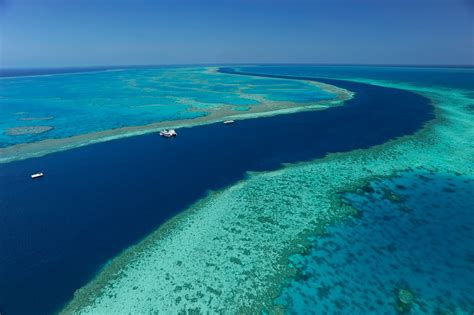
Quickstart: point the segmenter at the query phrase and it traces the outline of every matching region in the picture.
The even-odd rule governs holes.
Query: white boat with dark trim
[[[236,121],[232,120],[228,120],[224,121],[224,124],[232,124]]]
[[[166,137],[168,138],[177,136],[177,132],[173,129],[165,129],[161,131],[160,132],[160,136]]]
[[[31,177],[33,179],[39,178],[44,176],[44,173],[42,172],[37,172],[39,173],[32,174]]]

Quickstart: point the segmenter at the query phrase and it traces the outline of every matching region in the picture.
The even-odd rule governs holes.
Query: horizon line
[[[474,64],[416,64],[386,63],[388,64],[380,63],[290,63],[286,62],[282,63],[277,62],[259,63],[250,62],[246,63],[192,63],[148,64],[127,64],[119,65],[121,64],[107,65],[89,65],[67,66],[43,66],[21,67],[0,67],[0,73],[6,70],[38,70],[71,69],[92,69],[133,68],[159,67],[184,66],[222,66],[229,65],[227,66],[242,65],[266,65],[270,66],[275,65],[290,65],[335,66],[362,66],[385,67],[415,67],[428,68],[432,67],[437,68],[474,68]]]

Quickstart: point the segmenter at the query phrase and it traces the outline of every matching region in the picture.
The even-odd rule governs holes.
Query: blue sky
[[[192,0],[156,1],[136,0],[0,0],[0,66],[7,68],[22,67],[49,67],[115,65],[215,63],[307,63],[396,64],[474,64],[474,1],[466,0],[317,0],[309,1],[287,0],[234,0],[206,1]]]

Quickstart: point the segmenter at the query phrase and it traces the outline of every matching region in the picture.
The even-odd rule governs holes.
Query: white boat
[[[177,132],[173,129],[165,129],[161,131],[160,132],[160,136],[167,137],[168,137],[168,138],[177,136]]]
[[[44,176],[43,172],[37,172],[39,173],[32,174],[31,177],[33,179],[39,178]]]
[[[232,120],[228,120],[224,121],[224,124],[232,124],[236,121]]]

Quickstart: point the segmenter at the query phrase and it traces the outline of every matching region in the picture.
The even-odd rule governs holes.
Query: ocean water
[[[414,172],[406,172],[389,179],[376,180],[355,192],[341,194],[344,202],[359,210],[357,217],[328,228],[324,234],[313,238],[312,247],[303,255],[294,255],[289,262],[297,271],[297,276],[286,285],[276,303],[283,306],[289,313],[300,314],[396,314],[400,313],[423,314],[471,314],[474,310],[474,235],[472,228],[474,224],[474,178],[447,173],[432,173],[421,170]],[[408,296],[404,301],[402,293]]]
[[[265,66],[251,66],[233,67],[244,71],[265,74],[274,74],[316,78],[321,77],[347,79],[372,79],[381,81],[398,82],[402,82],[416,86],[427,87],[425,86],[435,87],[460,89],[469,91],[473,89],[474,83],[474,68],[470,67],[417,67],[395,66],[332,66],[310,65],[269,65]]]
[[[437,176],[454,175],[467,180],[474,176],[474,122],[472,118],[472,92],[461,89],[446,88],[364,79],[371,87],[386,87],[427,97],[436,111],[436,117],[418,131],[373,147],[333,154],[304,163],[285,165],[277,170],[252,173],[243,180],[210,194],[191,206],[174,219],[116,257],[91,281],[79,290],[63,310],[63,314],[77,313],[92,314],[111,312],[148,313],[158,312],[181,313],[198,312],[207,313],[274,313],[289,312],[291,307],[274,304],[287,282],[299,277],[297,271],[287,263],[295,253],[304,254],[310,251],[312,241],[330,228],[356,214],[349,203],[341,203],[341,194],[367,189],[367,183],[392,177],[396,174],[411,173],[425,173]],[[422,285],[400,283],[393,295],[393,307],[388,311],[380,301],[380,312],[429,313],[434,303],[424,306],[431,298]],[[440,313],[469,313],[469,300],[464,299],[469,289],[463,284],[452,297],[445,295]],[[367,96],[362,103],[371,103],[377,106],[364,115],[371,121],[370,113],[381,113],[373,109],[402,109],[402,99],[376,98],[365,90],[356,90],[356,97]],[[453,234],[451,246],[458,252],[458,263],[471,255],[467,249],[472,245],[469,238]],[[362,307],[375,294],[368,292],[354,302],[362,315],[372,311],[373,306]],[[338,141],[324,134],[315,133],[304,139],[308,145],[330,139],[332,145]],[[354,301],[350,295],[340,295],[335,303],[336,308]],[[440,246],[435,253],[440,264],[446,261],[446,246]],[[466,283],[447,264],[446,272],[456,283]],[[444,282],[434,287],[435,297],[444,292]],[[369,128],[361,137],[370,137],[378,132],[378,128]],[[402,199],[398,195],[387,193],[384,198],[395,201]],[[335,122],[344,125],[352,119],[339,117]],[[411,239],[407,247],[416,248],[418,239]],[[374,265],[379,257],[374,256],[366,263]],[[317,262],[309,259],[309,263],[317,270]],[[460,266],[463,270],[470,270],[462,262]],[[425,263],[426,269],[431,271],[430,263]],[[309,303],[307,310],[318,305]],[[405,109],[408,118],[413,111]],[[403,123],[391,121],[401,128]],[[467,201],[467,217],[471,208]],[[395,233],[405,232],[401,226]],[[387,278],[374,273],[380,279]],[[435,284],[428,276],[429,284]],[[453,199],[445,195],[445,200]],[[448,188],[440,194],[449,192]],[[371,283],[362,286],[369,287]]]
[[[204,74],[198,69],[179,85],[168,84],[169,89],[197,108],[231,97],[227,104],[241,110],[247,100],[227,94],[241,84],[254,99],[259,99],[258,90],[244,82],[256,80],[268,99],[289,95],[293,102],[306,102],[308,95],[299,83],[314,87],[310,83],[285,77],[326,78],[317,80],[355,92],[355,97],[341,106],[318,111],[240,121],[230,127],[219,124],[180,129],[177,139],[163,139],[154,134],[117,140],[0,165],[0,313],[5,314],[49,314],[71,299],[75,290],[87,284],[96,276],[94,284],[111,282],[110,295],[103,295],[100,287],[88,287],[72,301],[92,313],[116,308],[118,313],[157,310],[181,311],[226,309],[232,310],[244,305],[250,310],[271,308],[291,313],[390,314],[394,313],[433,314],[471,314],[473,310],[472,290],[473,182],[472,70],[443,68],[273,66],[239,67],[243,71],[282,77],[274,78],[229,74],[235,69],[223,69],[216,79],[203,84]],[[168,220],[192,205],[184,214],[185,223],[168,237],[147,238]],[[226,91],[203,93],[202,99],[190,101],[193,87],[202,84],[210,91]],[[29,179],[32,170],[44,170],[47,176],[36,182]],[[357,216],[347,218],[338,207],[356,209]],[[111,269],[114,256],[123,268]],[[207,195],[208,190],[218,191],[207,196],[204,203],[193,204]],[[282,163],[296,163],[303,161],[310,162],[282,167]],[[151,250],[142,243],[155,245],[160,250]],[[317,220],[334,222],[319,227]],[[433,106],[437,107],[438,120],[434,120]],[[270,295],[266,287],[279,288]],[[285,261],[286,253],[298,252]],[[139,72],[156,69],[126,69]],[[117,270],[124,278],[112,276]],[[102,94],[101,85],[93,93]]]
[[[219,124],[181,129],[177,139],[163,139],[154,134],[101,143],[33,159],[0,165],[1,183],[0,244],[3,251],[0,273],[0,310],[7,314],[50,313],[72,298],[74,291],[87,283],[101,267],[127,247],[137,242],[173,216],[204,196],[208,190],[219,190],[245,178],[245,171],[270,171],[280,167],[281,163],[305,161],[323,157],[330,152],[341,152],[370,147],[415,132],[434,116],[427,98],[402,90],[379,87],[360,83],[334,80],[321,80],[355,92],[357,96],[342,106],[316,112],[310,112],[241,121],[231,126]],[[44,170],[47,176],[37,181],[30,181],[29,174],[37,170]],[[250,77],[233,75],[241,80],[247,82]]]
[[[0,149],[17,144],[35,142],[48,139],[63,139],[72,136],[132,126],[140,126],[160,122],[165,122],[204,117],[217,110],[226,109],[231,113],[235,107],[245,106],[249,107],[261,104],[270,104],[278,108],[280,103],[307,104],[333,99],[335,95],[305,81],[276,80],[265,78],[234,76],[212,73],[208,68],[159,67],[135,69],[131,68],[85,72],[63,73],[10,77],[0,78]]]

